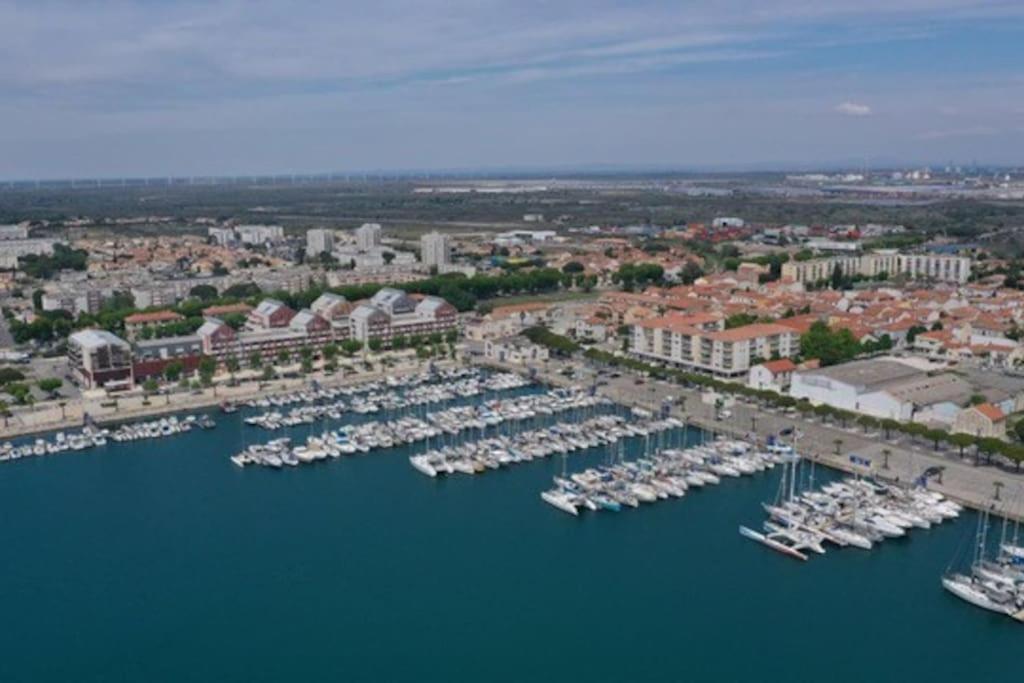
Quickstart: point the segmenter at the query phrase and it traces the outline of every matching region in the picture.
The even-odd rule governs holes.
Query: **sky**
[[[958,163],[1024,165],[1024,1],[982,0],[630,0],[491,1],[487,0],[0,0],[0,179],[260,174],[465,169],[673,168],[677,169],[800,168]]]

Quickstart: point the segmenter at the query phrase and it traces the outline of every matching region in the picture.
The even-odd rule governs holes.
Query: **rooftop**
[[[124,340],[110,332],[106,330],[98,329],[86,329],[74,333],[69,336],[69,340],[85,348],[91,349],[111,345],[129,348],[129,344]]]
[[[838,382],[858,387],[863,391],[881,388],[895,381],[908,379],[920,375],[921,371],[909,365],[896,360],[882,359],[869,359],[856,361],[818,369],[801,374],[822,377]]]
[[[170,310],[138,313],[127,316],[123,321],[127,324],[140,324],[160,322],[170,322],[185,319],[182,315]]]

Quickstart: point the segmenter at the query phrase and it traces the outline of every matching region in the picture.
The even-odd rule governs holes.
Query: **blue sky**
[[[375,2],[309,2],[302,0],[0,0],[0,178],[238,174],[413,169],[609,166],[703,167],[806,166],[841,163],[1024,163],[1024,2],[949,0],[605,1],[379,0]]]

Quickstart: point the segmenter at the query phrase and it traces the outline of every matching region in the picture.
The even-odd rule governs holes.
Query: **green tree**
[[[926,430],[923,436],[933,442],[933,450],[939,450],[939,443],[947,439],[949,435],[943,430],[935,428],[931,428]]]
[[[144,391],[147,395],[151,395],[155,393],[159,390],[159,385],[156,379],[150,377],[143,382],[142,386]]]
[[[571,261],[562,266],[562,272],[569,274],[582,273],[584,270],[584,265],[577,261]]]
[[[371,338],[368,343],[368,347],[371,351],[376,352],[380,351],[383,345],[382,341],[378,338]]]
[[[281,349],[276,355],[276,360],[279,365],[283,365],[289,362],[291,355],[289,351],[285,349]]]
[[[188,295],[204,302],[215,300],[218,296],[218,292],[216,288],[211,285],[205,284],[200,284],[191,288]]]
[[[884,432],[885,439],[889,440],[892,432],[897,430],[901,427],[901,423],[891,418],[885,418],[880,421],[880,425]]]
[[[833,332],[823,321],[815,321],[806,333],[801,336],[800,341],[801,354],[805,359],[818,358],[823,366],[831,365],[847,361],[856,356],[861,350],[861,346],[850,330],[844,328]]]
[[[363,349],[363,343],[356,339],[347,339],[341,343],[341,350],[347,357],[351,357]]]
[[[181,377],[185,367],[181,361],[176,360],[167,364],[164,369],[164,376],[167,381],[172,382],[178,381]]]
[[[843,288],[844,281],[842,268],[837,262],[833,268],[830,280],[830,287],[835,290],[838,290]]]
[[[41,379],[37,382],[37,386],[51,397],[54,396],[63,384],[63,380],[59,378],[52,377]]]
[[[217,364],[216,360],[213,357],[204,355],[200,360],[198,364],[198,370],[202,384],[207,386],[211,384],[216,370]]]
[[[250,368],[256,368],[262,366],[263,360],[262,355],[259,351],[255,351],[250,354],[248,359]]]
[[[975,438],[969,434],[957,432],[949,435],[948,440],[959,449],[959,455],[962,459],[964,455],[964,449],[974,443]]]
[[[231,374],[238,372],[240,369],[240,363],[238,359],[235,355],[229,355],[225,360],[225,367]]]

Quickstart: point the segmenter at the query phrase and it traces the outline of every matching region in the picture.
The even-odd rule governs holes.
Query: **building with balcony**
[[[747,374],[751,366],[771,358],[788,358],[796,355],[799,349],[799,336],[790,328],[775,323],[759,323],[726,330],[717,329],[717,320],[701,325],[694,316],[667,316],[637,323],[632,327],[631,352],[644,359],[657,361],[672,366],[702,371],[728,377]]]
[[[972,260],[968,257],[937,254],[901,254],[891,250],[881,250],[870,253],[855,255],[844,255],[811,259],[804,261],[793,261],[783,264],[781,274],[783,280],[805,284],[829,280],[837,267],[844,276],[876,277],[882,274],[890,276],[902,275],[914,279],[928,279],[936,281],[962,284],[967,282],[970,274]]]
[[[116,389],[129,389],[133,384],[133,358],[131,346],[128,342],[106,330],[88,329],[73,333],[68,338],[68,361],[72,375],[76,382],[85,389],[103,388]]]

